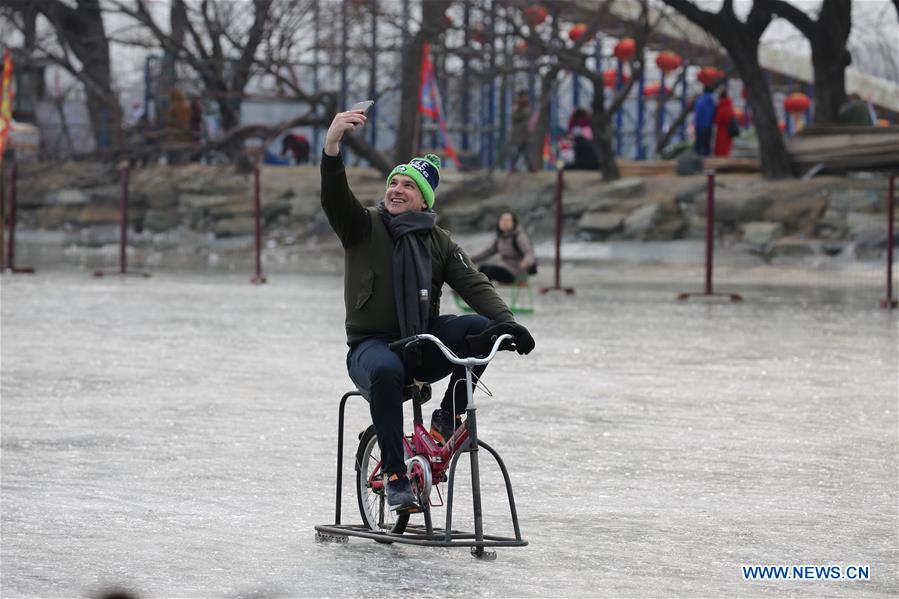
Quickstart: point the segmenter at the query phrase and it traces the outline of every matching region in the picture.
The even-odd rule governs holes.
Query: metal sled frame
[[[533,314],[535,310],[534,292],[530,280],[529,276],[525,275],[511,283],[493,283],[498,289],[510,287],[509,306],[510,311],[514,314]],[[472,313],[476,312],[455,292],[452,292],[453,298],[456,304],[459,308],[467,313]]]
[[[455,452],[452,459],[447,482],[446,519],[445,528],[435,528],[432,524],[430,509],[427,499],[421,503],[426,526],[409,524],[403,534],[374,531],[363,524],[349,525],[341,523],[344,428],[345,405],[349,397],[362,395],[356,390],[343,395],[339,406],[335,524],[315,526],[317,540],[325,542],[346,542],[349,535],[389,543],[393,542],[424,546],[453,547],[469,547],[474,556],[486,559],[495,559],[495,552],[485,551],[484,547],[511,546],[526,546],[528,542],[522,539],[510,479],[505,465],[497,452],[483,441],[477,440],[475,407],[469,403],[467,422],[469,437],[466,446]],[[483,534],[478,455],[478,448],[482,448],[493,456],[500,468],[504,479],[515,538]],[[471,460],[472,492],[475,524],[475,532],[456,531],[452,527],[453,492],[457,462],[464,453],[468,453]],[[415,408],[420,411],[420,405],[416,401]]]

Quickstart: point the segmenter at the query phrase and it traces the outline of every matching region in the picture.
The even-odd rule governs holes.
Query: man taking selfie
[[[388,479],[386,487],[388,507],[399,512],[419,510],[418,501],[406,476],[402,441],[403,433],[402,389],[414,379],[430,383],[451,375],[441,406],[432,414],[431,434],[439,443],[449,439],[460,423],[467,401],[463,367],[455,367],[431,344],[422,349],[421,364],[407,367],[396,353],[388,349],[388,343],[416,334],[429,333],[441,339],[458,357],[472,356],[465,338],[495,326],[517,337],[517,352],[527,355],[534,347],[534,341],[526,328],[517,323],[491,283],[472,264],[447,231],[436,226],[437,214],[433,211],[439,179],[440,159],[431,153],[395,167],[387,178],[385,194],[377,207],[365,208],[355,197],[348,184],[339,145],[345,134],[365,124],[365,113],[358,109],[336,114],[327,132],[321,164],[321,200],[327,219],[343,245],[345,256],[344,292],[349,376],[368,400],[382,456],[381,471]],[[443,283],[455,290],[478,314],[459,316],[438,314]],[[473,370],[479,378],[484,366]]]

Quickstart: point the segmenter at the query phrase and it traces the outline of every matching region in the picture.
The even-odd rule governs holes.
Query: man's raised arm
[[[332,228],[341,240],[343,247],[350,247],[363,235],[366,224],[367,216],[364,208],[351,191],[347,182],[345,169],[340,150],[340,142],[345,134],[358,126],[364,125],[366,117],[362,112],[353,111],[338,113],[333,120],[327,132],[321,162],[321,200],[324,211]]]

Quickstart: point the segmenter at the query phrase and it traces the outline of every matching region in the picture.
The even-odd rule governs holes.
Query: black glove
[[[488,353],[496,338],[503,334],[511,334],[515,339],[515,350],[522,355],[530,353],[535,348],[535,341],[527,329],[522,325],[514,321],[506,321],[492,324],[480,334],[466,337],[472,350],[476,356]],[[506,341],[499,349],[512,349],[514,348],[505,346]]]
[[[529,354],[535,347],[535,341],[529,331],[522,325],[513,321],[509,324],[513,325],[511,333],[516,339],[516,351],[521,355]]]

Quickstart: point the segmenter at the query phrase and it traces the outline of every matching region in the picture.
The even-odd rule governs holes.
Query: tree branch
[[[816,33],[816,22],[812,20],[810,16],[803,11],[783,0],[755,0],[754,11],[756,7],[763,7],[771,13],[787,20],[807,38],[811,39]]]

